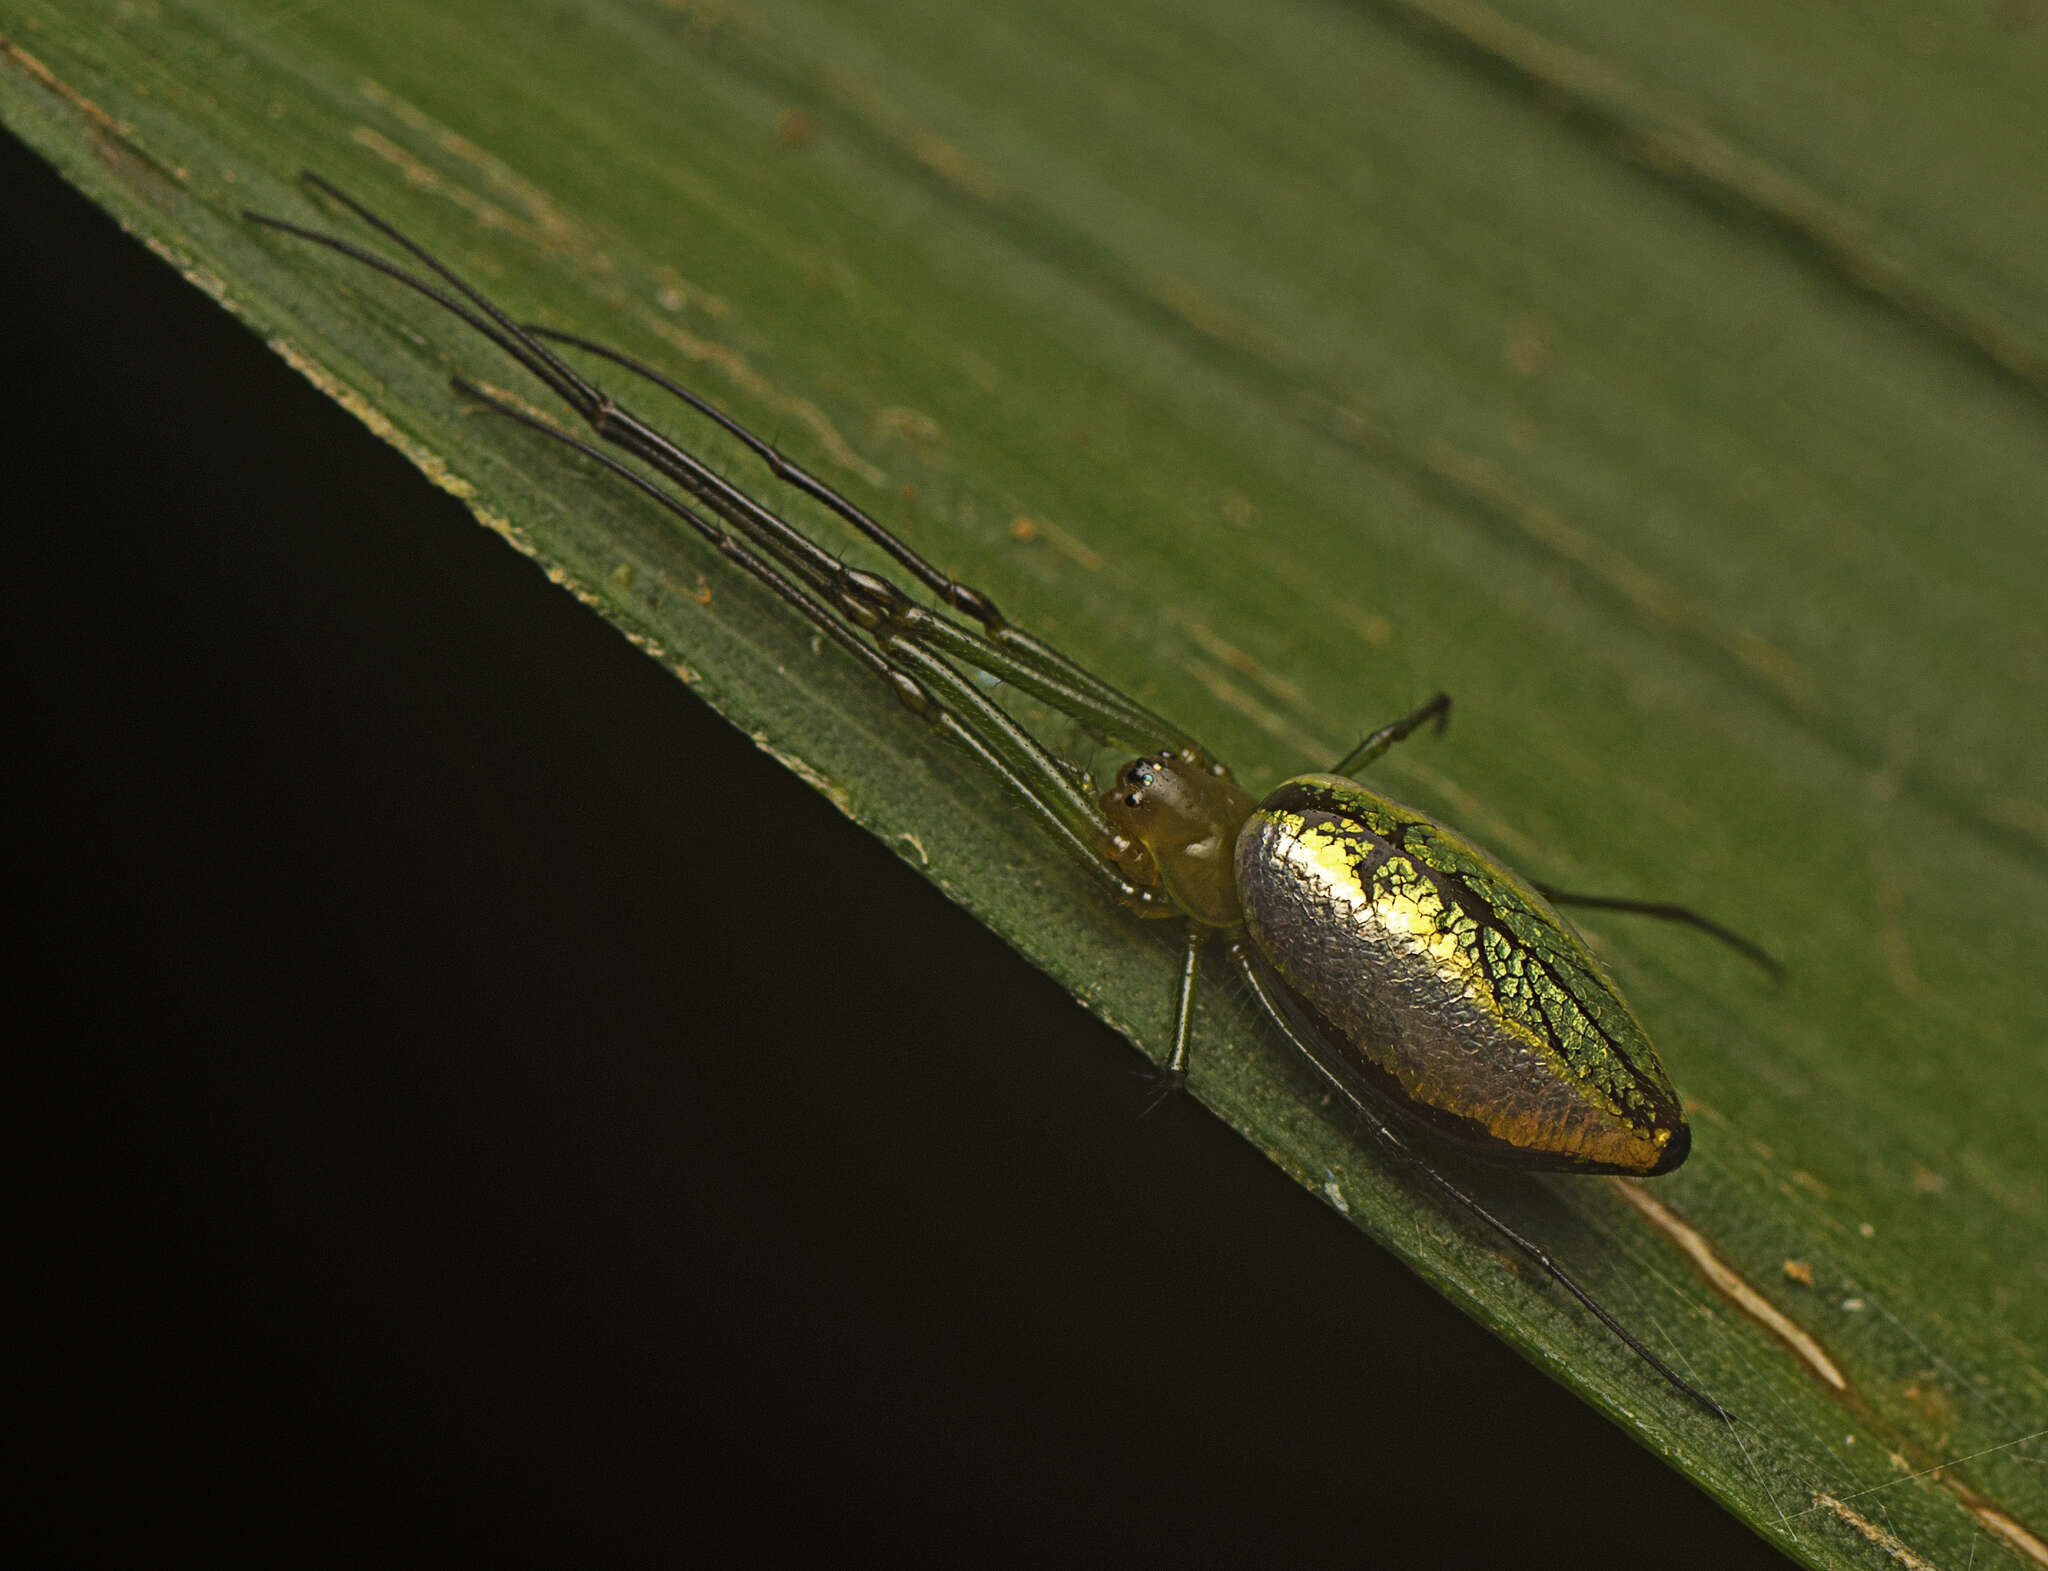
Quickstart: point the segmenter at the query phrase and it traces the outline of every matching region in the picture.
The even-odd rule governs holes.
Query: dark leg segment
[[[961,646],[945,650],[1026,690],[1106,735],[1132,743],[1141,752],[1167,747],[1183,752],[1196,746],[1184,733],[1056,650],[1009,622],[988,595],[945,574],[848,498],[692,390],[639,359],[582,336],[526,323],[525,333],[601,357],[654,384],[726,431],[760,457],[774,476],[838,514],[925,586],[942,604],[977,619],[984,627],[979,647]]]
[[[1531,886],[1554,905],[1606,910],[1649,917],[1695,928],[1722,943],[1764,969],[1775,979],[1782,979],[1785,972],[1783,964],[1755,943],[1682,905],[1564,891],[1549,885],[1537,883]]]
[[[647,363],[614,348],[576,334],[529,322],[521,326],[532,337],[567,346],[601,357],[654,384],[717,425],[756,454],[776,478],[815,499],[851,523],[935,595],[944,604],[993,628],[1008,624],[990,597],[951,578],[901,541],[894,534],[826,482],[785,457],[773,444],[765,441],[709,401]]]
[[[1447,724],[1452,701],[1448,695],[1440,692],[1411,714],[1373,732],[1327,772],[1350,777],[1381,756],[1395,743],[1404,739],[1421,726],[1434,719],[1439,735]]]

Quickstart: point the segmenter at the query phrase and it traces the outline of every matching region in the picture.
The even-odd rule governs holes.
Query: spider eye
[[[1127,807],[1135,808],[1140,805],[1140,797],[1137,792],[1132,792],[1123,799]]]

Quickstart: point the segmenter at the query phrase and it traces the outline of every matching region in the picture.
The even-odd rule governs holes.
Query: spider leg
[[[1448,723],[1451,698],[1441,691],[1412,713],[1371,733],[1328,772],[1342,776],[1352,776],[1388,751],[1393,744],[1404,739],[1421,726],[1434,719],[1439,735]]]
[[[1733,1423],[1727,1411],[1690,1383],[1636,1337],[1538,1246],[1441,1173],[1392,1129],[1382,1114],[1325,1061],[1325,1055],[1295,1026],[1244,942],[1232,945],[1232,955],[1250,989],[1272,1021],[1363,1121],[1394,1151],[1441,1192],[1505,1239],[1572,1295],[1612,1333],[1675,1389],[1714,1417]]]
[[[1554,905],[1568,905],[1638,915],[1695,928],[1753,962],[1778,981],[1785,976],[1785,966],[1760,945],[1682,905],[1671,903],[1566,891],[1547,884],[1536,883],[1531,886]]]
[[[1072,692],[1060,675],[1072,662],[1040,660],[1036,642],[1010,649],[914,602],[884,576],[848,566],[598,388],[419,243],[321,178],[308,174],[307,183],[415,257],[439,284],[343,238],[252,211],[248,220],[349,257],[420,294],[497,345],[573,408],[600,442],[644,463],[723,521],[719,523],[608,451],[460,378],[457,387],[486,407],[584,454],[648,495],[854,657],[928,724],[977,758],[1118,901],[1147,916],[1172,914],[1164,895],[1127,875],[1134,848],[1093,800],[1085,773],[1051,754],[953,662],[1007,677],[1078,720],[1117,735],[1200,749],[1103,684]]]

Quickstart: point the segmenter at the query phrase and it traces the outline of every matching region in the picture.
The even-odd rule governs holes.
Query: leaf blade
[[[693,56],[649,14],[621,11],[589,77],[621,84],[597,188],[562,197],[601,134],[573,91],[514,166],[480,150],[534,102],[538,40],[467,58],[462,92],[436,87],[433,63],[475,36],[454,12],[405,39],[264,40],[274,81],[324,84],[326,118],[293,134],[306,152],[348,144],[414,224],[527,308],[710,368],[763,421],[789,420],[857,485],[914,476],[941,559],[1204,735],[1262,784],[1342,750],[1354,672],[1370,662],[1378,718],[1441,682],[1472,717],[1442,756],[1398,759],[1396,785],[1537,876],[1671,894],[1675,872],[1727,899],[1714,913],[1792,951],[1791,1002],[1663,937],[1616,933],[1632,994],[1725,1139],[1721,1170],[1696,1162],[1671,1189],[1752,1276],[1855,1223],[1908,1242],[1835,1244],[1839,1300],[1886,1301],[1860,1284],[1952,1275],[1989,1287],[1980,1251],[2023,1262],[2040,1238],[2028,1108],[2006,1093],[2015,1062],[2040,1009],[2011,983],[2040,915],[2039,862],[2023,792],[2039,742],[2013,695],[1969,689],[1948,646],[1957,616],[1981,607],[2027,660],[2016,564],[2039,560],[2022,534],[2027,415],[1905,334],[1871,329],[1865,304],[1803,301],[1799,271],[1615,175],[1611,161],[1514,104],[1347,19],[1307,26],[1246,81],[1192,44],[1213,126],[1154,116],[1104,140],[1171,190],[1222,190],[1213,213],[1156,201],[1101,148],[1038,147],[1049,112],[1022,99],[981,121],[967,103],[1018,37],[964,32],[913,58],[811,17],[796,69],[735,44]],[[699,561],[597,487],[531,479],[534,452],[467,428],[441,389],[455,352],[430,317],[249,239],[219,182],[160,230],[246,288],[244,311],[324,346],[318,360],[420,456],[468,487],[630,634],[686,655],[714,702],[787,751],[878,834],[915,837],[941,882],[1103,1014],[1157,1044],[1162,958],[1099,909],[959,761],[934,756],[847,673],[804,659],[804,639],[720,580],[711,618],[691,610]],[[1345,1131],[1305,1112],[1305,1083],[1258,1058],[1256,1026],[1224,1002],[1215,1010],[1235,1056],[1202,1090],[1310,1188],[1335,1192],[1479,1314],[1558,1359],[1610,1409],[1641,1397],[1639,1373],[1507,1284],[1482,1244],[1441,1245],[1427,1203],[1337,1176],[1372,1169]],[[1270,172],[1349,138],[1473,187],[1432,233],[1419,217],[1362,267],[1402,319],[1342,307],[1342,267],[1278,262],[1358,218],[1288,225]],[[1540,143],[1521,182],[1600,205],[1594,249],[1475,174],[1473,159],[1349,125],[1238,156],[1274,86],[1366,37],[1420,126],[1488,148]],[[1607,1253],[1594,1285],[1626,1301],[1639,1274],[1658,1318],[1712,1304],[1626,1226],[1620,1200],[1521,1200]],[[1956,1382],[1977,1406],[1948,1451],[2008,1438],[2038,1394],[1991,1349],[2040,1330],[2025,1316],[1954,1331]],[[1770,410],[1804,412],[1795,443],[1744,413],[1764,385],[1721,352],[1759,297],[1820,365]],[[1793,1412],[1770,1463],[1816,1479],[1840,1464],[1801,1441],[1828,1423],[1815,1393],[1756,1373],[1745,1333],[1721,1332],[1719,1379]],[[662,41],[718,178],[657,163],[647,150],[657,91],[620,51]],[[1814,515],[1869,508],[1860,557],[1902,557],[1850,576],[1840,618],[1816,618]],[[190,103],[107,110],[166,169],[217,168],[227,148],[150,115],[203,114]],[[1929,542],[1904,474],[1974,477],[1958,505],[1979,528]],[[1725,531],[1707,484],[1748,457],[1780,500]],[[1960,1169],[1981,1200],[1962,1231],[1930,1225],[1913,1172]],[[1864,1361],[1905,1391],[1916,1335],[1840,1321]],[[1682,1461],[1768,1528],[1771,1501],[1735,1454]],[[1124,82],[1167,44],[1140,33],[1077,35]],[[822,156],[773,143],[771,108],[809,93]],[[1812,1099],[1859,1109],[1853,1151],[1800,1137]],[[350,102],[343,71],[305,66],[321,49],[375,59],[390,78]],[[148,81],[151,70],[88,38],[70,68]],[[682,328],[661,316],[663,257],[690,254]],[[1597,336],[1600,291],[1635,290],[1643,319]],[[1868,1396],[1894,1439],[1923,1426],[1909,1398]],[[1939,1098],[1916,1073],[1933,1033],[1971,1044],[1938,1060]],[[1903,762],[1883,723],[1902,713],[1933,763]],[[2005,921],[1985,939],[1966,891],[1992,890]],[[622,574],[667,586],[659,607],[613,589]],[[283,195],[288,140],[264,153],[270,199]],[[1834,419],[1809,414],[1855,388],[1880,390]],[[1638,1419],[1666,1455],[1697,1443]],[[1516,302],[1517,246],[1542,260]],[[1744,803],[1741,816],[1701,812],[1699,796]],[[203,77],[200,46],[165,57]],[[868,233],[878,190],[895,226]]]

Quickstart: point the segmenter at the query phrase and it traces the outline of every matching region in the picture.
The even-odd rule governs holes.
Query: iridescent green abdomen
[[[1236,868],[1247,932],[1295,1023],[1333,1074],[1489,1159],[1521,1166],[1644,1174],[1668,1172],[1683,1160],[1691,1141],[1677,1097],[1638,1021],[1582,943],[1533,889],[1461,835],[1342,776],[1309,775],[1286,782],[1259,805],[1238,834]]]

